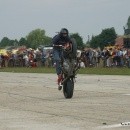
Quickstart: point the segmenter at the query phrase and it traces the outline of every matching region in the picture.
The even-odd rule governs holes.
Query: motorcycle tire
[[[69,99],[73,97],[74,85],[74,84],[73,80],[69,79],[63,84],[63,89],[64,97],[67,99]]]
[[[71,39],[72,43],[72,50],[73,58],[76,58],[77,54],[77,44],[75,39],[73,38]]]

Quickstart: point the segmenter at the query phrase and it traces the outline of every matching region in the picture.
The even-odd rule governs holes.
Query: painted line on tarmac
[[[130,96],[130,94],[124,94],[122,95]]]
[[[130,122],[125,122],[123,123],[110,125],[100,126],[96,128],[98,129],[102,129],[115,128],[124,127],[128,127],[129,126],[130,128]]]

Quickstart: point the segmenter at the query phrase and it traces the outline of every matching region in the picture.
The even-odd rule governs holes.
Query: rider
[[[71,43],[71,38],[70,38],[68,30],[66,28],[62,28],[60,32],[56,35],[54,36],[52,40],[53,48],[53,57],[56,64],[56,72],[58,76],[58,81],[57,79],[58,85],[58,89],[60,90],[61,89],[60,84],[61,80],[62,80],[61,65],[61,59],[63,55],[62,48],[61,47],[65,45],[67,43]]]

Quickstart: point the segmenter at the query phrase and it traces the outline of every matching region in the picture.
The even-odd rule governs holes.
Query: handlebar
[[[60,47],[65,50],[67,49],[67,50],[71,48],[72,48],[70,44],[71,43],[67,43],[63,45],[59,44],[61,45],[57,45],[53,44],[53,47]]]
[[[63,47],[63,45],[54,45],[53,43],[53,47],[56,47],[54,46],[59,47]]]

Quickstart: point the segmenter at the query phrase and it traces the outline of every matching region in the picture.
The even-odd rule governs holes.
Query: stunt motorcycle
[[[60,45],[57,46],[60,46],[62,48],[63,52],[63,56],[61,60],[62,76],[63,77],[60,84],[60,87],[63,88],[63,93],[65,98],[68,99],[72,98],[73,97],[74,87],[75,80],[77,72],[80,68],[80,64],[78,59],[77,56],[77,45],[74,39],[72,39],[72,43],[65,43],[65,45],[64,46]]]

